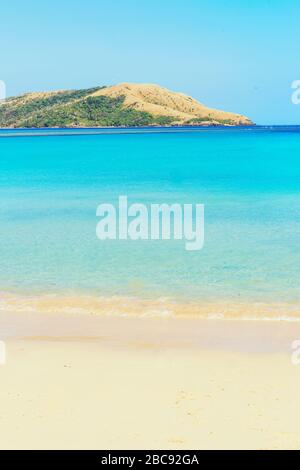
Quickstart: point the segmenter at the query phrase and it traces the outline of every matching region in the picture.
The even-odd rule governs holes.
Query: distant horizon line
[[[287,131],[295,129],[300,132],[300,124],[275,124],[271,125],[257,124],[252,125],[236,126],[217,125],[213,126],[197,126],[193,125],[189,126],[180,125],[166,126],[153,126],[127,127],[123,126],[115,127],[63,127],[27,128],[0,128],[0,138],[28,137],[75,136],[86,135],[84,136],[118,134],[133,134],[141,133],[154,134],[190,132],[219,131],[228,131],[233,130],[237,132],[240,131],[254,130],[261,131],[267,130],[280,131]]]

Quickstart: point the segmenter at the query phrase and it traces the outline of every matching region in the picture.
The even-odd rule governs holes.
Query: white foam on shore
[[[159,318],[195,318],[211,320],[230,320],[292,322],[300,322],[300,305],[295,303],[261,303],[220,301],[216,302],[181,302],[163,298],[159,298],[154,300],[131,297],[113,296],[109,297],[81,295],[56,295],[52,294],[38,295],[24,295],[1,292],[0,297],[0,311],[7,312],[61,314],[95,315],[124,317]]]

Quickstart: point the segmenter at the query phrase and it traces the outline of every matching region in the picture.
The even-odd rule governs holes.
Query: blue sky
[[[267,124],[273,123],[300,124],[300,107],[291,103],[291,82],[300,78],[299,55],[299,21],[300,7],[299,0],[179,0],[117,0],[111,1],[87,0],[13,1],[1,3],[1,16],[0,37],[1,43],[0,66],[0,79],[6,82],[8,96],[24,92],[68,88],[84,88],[127,81],[155,83],[191,95],[207,105],[245,114],[258,123]]]

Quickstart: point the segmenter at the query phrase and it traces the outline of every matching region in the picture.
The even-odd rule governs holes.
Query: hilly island
[[[252,121],[243,115],[209,108],[192,98],[182,93],[174,92],[154,84],[145,84],[123,83],[117,85],[78,90],[42,92],[28,93],[20,96],[8,98],[0,104],[0,128],[11,128],[88,127],[171,126],[194,125],[213,126],[218,125],[233,126],[253,125]]]

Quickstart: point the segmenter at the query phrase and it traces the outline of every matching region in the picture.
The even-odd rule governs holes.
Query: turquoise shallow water
[[[254,302],[300,302],[300,133],[296,127],[289,132],[267,129],[259,129],[182,131],[165,133],[136,133],[5,138],[0,136],[0,290],[23,293],[69,293],[99,295],[131,295],[146,298],[166,297],[183,300],[210,301],[220,300]],[[127,194],[129,202],[158,203],[205,203],[205,248],[198,252],[187,252],[182,241],[99,241],[96,237],[96,207],[103,202],[117,202],[118,195]]]

